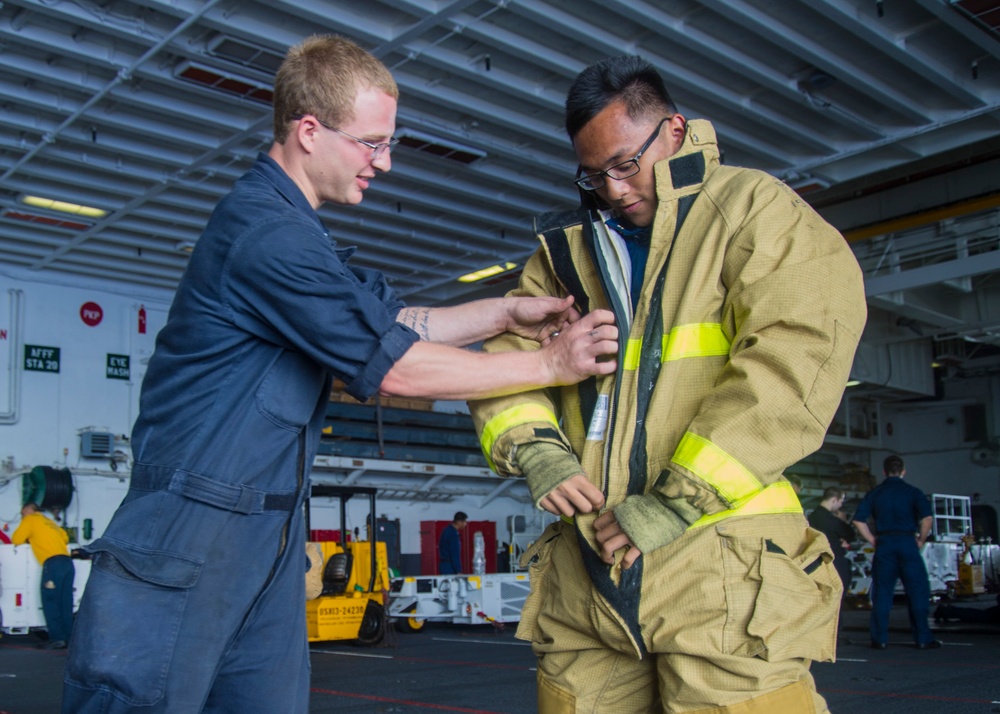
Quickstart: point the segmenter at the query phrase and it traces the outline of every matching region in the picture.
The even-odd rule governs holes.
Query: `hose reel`
[[[33,503],[43,510],[56,511],[65,510],[72,500],[74,490],[71,471],[67,468],[58,469],[46,466],[36,466],[30,472],[23,474],[22,485],[22,505]]]

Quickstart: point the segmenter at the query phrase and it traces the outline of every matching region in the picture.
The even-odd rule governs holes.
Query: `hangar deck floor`
[[[311,714],[454,712],[469,714],[526,714],[535,711],[534,658],[528,645],[514,638],[514,626],[501,631],[486,627],[429,624],[421,634],[392,634],[384,646],[368,649],[337,643],[315,643],[312,648]],[[819,688],[835,714],[877,710],[881,714],[982,714],[1000,711],[1000,629],[956,625],[934,625],[936,634],[945,643],[942,649],[919,651],[913,647],[904,606],[900,600],[894,607],[889,649],[880,652],[868,648],[867,611],[846,611],[843,620],[837,662],[812,667]],[[58,714],[64,651],[38,650],[35,635],[0,638],[0,714]]]

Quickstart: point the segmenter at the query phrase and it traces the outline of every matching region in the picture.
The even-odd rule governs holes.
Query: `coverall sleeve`
[[[918,490],[915,499],[915,504],[914,504],[916,519],[918,522],[934,515],[930,501],[926,495]]]
[[[229,270],[229,302],[232,319],[243,328],[263,338],[302,352],[344,381],[348,393],[362,401],[375,394],[388,371],[419,337],[410,329],[396,322],[395,317],[405,304],[394,295],[382,275],[370,270],[348,267],[347,261],[354,249],[336,250],[331,241],[314,226],[304,221],[298,226],[289,226],[287,220],[261,226],[233,249]]]
[[[662,475],[655,486],[666,498],[685,497],[692,505],[709,514],[742,506],[768,486],[782,480],[783,470],[819,448],[841,399],[867,315],[862,273],[846,241],[783,183],[764,177],[748,196],[709,196],[734,223],[733,235],[726,251],[721,279],[726,292],[721,320],[731,346],[728,362],[691,423],[672,457],[669,472]]]
[[[450,566],[450,573],[459,573],[462,571],[461,560],[461,547],[460,538],[457,530],[452,527],[447,527],[442,533],[439,544],[439,558],[442,564],[446,564]]]
[[[865,522],[872,516],[871,501],[872,503],[871,491],[861,501],[851,521],[858,521]]]
[[[560,427],[557,403],[549,389],[537,389],[503,397],[470,402],[469,407],[489,466],[499,475],[505,477],[523,477],[516,458],[518,446],[532,442],[546,442],[559,445],[567,451],[572,451],[569,441]],[[566,294],[549,270],[544,250],[540,249],[526,263],[519,287],[511,292],[507,296],[562,296]],[[529,351],[540,349],[540,344],[509,333],[503,333],[485,342],[483,349],[488,352]]]

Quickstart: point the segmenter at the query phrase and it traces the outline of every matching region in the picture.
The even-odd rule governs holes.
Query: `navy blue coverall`
[[[928,623],[930,592],[928,572],[916,542],[920,521],[932,514],[931,506],[925,494],[899,477],[889,476],[878,486],[866,495],[855,513],[854,520],[864,522],[873,516],[875,523],[876,544],[873,568],[872,597],[873,607],[870,620],[870,633],[873,644],[888,642],[889,619],[897,580],[901,579],[907,596],[909,617],[915,641],[919,645],[930,643],[934,638]]]
[[[448,524],[442,531],[439,541],[439,574],[457,574],[462,573],[460,532],[453,524]]]
[[[345,381],[347,392],[362,401],[373,395],[392,366],[419,337],[394,319],[403,306],[379,272],[346,266],[353,249],[337,250],[306,198],[275,161],[263,154],[216,208],[195,249],[149,364],[132,439],[134,462],[129,491],[102,537],[88,547],[95,559],[73,633],[65,676],[63,713],[79,714],[226,712],[245,714],[305,714],[309,701],[309,666],[304,602],[306,562],[303,503],[324,420],[333,375]]]

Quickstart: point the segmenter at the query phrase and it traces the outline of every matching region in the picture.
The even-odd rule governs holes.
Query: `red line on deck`
[[[318,688],[311,688],[310,692],[349,698],[388,703],[399,704],[421,708],[452,712],[460,712],[464,714],[501,714],[497,712],[463,707],[452,706],[372,695],[347,692]]]

